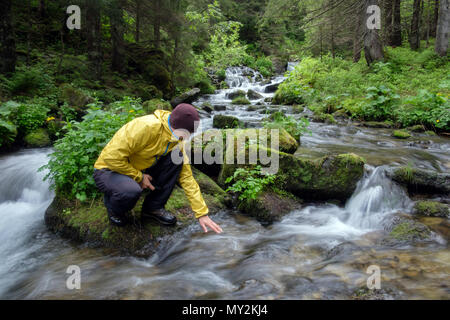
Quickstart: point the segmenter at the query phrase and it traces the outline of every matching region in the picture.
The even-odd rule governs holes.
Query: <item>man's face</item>
[[[173,129],[173,133],[177,138],[178,136],[179,140],[188,141],[191,135],[189,132],[189,131],[182,129],[175,129],[174,131]]]

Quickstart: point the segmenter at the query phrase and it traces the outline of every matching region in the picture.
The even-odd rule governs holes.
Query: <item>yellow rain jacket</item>
[[[177,146],[180,141],[172,134],[172,130],[168,122],[170,111],[156,110],[154,114],[140,117],[131,121],[119,129],[102,151],[94,166],[97,169],[107,168],[118,173],[126,175],[132,178],[140,184],[143,175],[142,171],[152,166],[158,158],[168,153]],[[184,191],[197,218],[208,214],[208,208],[203,198],[198,184],[194,178],[183,145],[179,146],[183,152],[184,160],[178,180]]]

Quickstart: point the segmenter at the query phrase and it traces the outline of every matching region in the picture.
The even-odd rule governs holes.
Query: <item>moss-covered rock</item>
[[[406,167],[402,167],[387,171],[389,176],[395,181],[407,187],[409,192],[413,194],[421,193],[428,194],[450,194],[450,174],[446,173],[439,173],[435,171]]]
[[[398,245],[409,244],[413,243],[420,242],[430,241],[432,233],[430,229],[425,225],[408,217],[405,215],[399,215],[394,218],[391,224],[387,230],[388,234],[383,240],[382,238],[382,243],[386,245]]]
[[[166,205],[166,209],[175,215],[178,221],[175,227],[166,227],[150,221],[140,219],[140,209],[144,197],[141,198],[131,214],[132,223],[124,227],[118,227],[110,224],[107,217],[107,211],[101,198],[84,203],[66,199],[58,193],[45,214],[45,222],[49,229],[67,238],[80,242],[85,242],[95,247],[111,248],[120,253],[142,256],[149,256],[154,253],[164,236],[170,235],[181,230],[195,221],[194,214],[190,208],[189,202],[182,189],[176,185]],[[193,173],[198,183],[211,214],[225,208],[230,201],[228,196],[214,181],[194,168]]]
[[[235,90],[226,94],[227,99],[228,99],[232,100],[239,97],[243,97],[243,99],[246,95],[246,92],[242,90]]]
[[[171,106],[174,108],[178,105],[183,103],[187,103],[189,104],[193,102],[200,96],[201,92],[202,91],[198,88],[194,88],[174,98],[170,101]]]
[[[213,127],[216,128],[221,129],[238,128],[242,125],[240,120],[237,118],[232,116],[220,115],[215,115],[213,119]]]
[[[251,89],[249,89],[247,93],[247,98],[250,100],[256,100],[264,98],[264,96],[257,92]]]
[[[394,132],[393,130],[392,136],[399,139],[407,139],[411,137],[411,134],[406,130],[395,130]]]
[[[415,126],[407,127],[408,131],[413,132],[423,132],[425,131],[425,127],[422,125],[413,125]]]
[[[143,108],[147,114],[151,114],[155,112],[153,111],[159,110],[163,110],[172,111],[172,107],[170,103],[169,102],[162,99],[150,99],[152,100],[145,101],[142,105]]]
[[[275,192],[270,190],[261,192],[255,199],[246,199],[238,202],[238,209],[250,216],[255,217],[259,221],[263,223],[271,223],[280,220],[282,216],[292,211],[292,210],[300,208],[300,202],[296,200],[294,196],[285,193]]]
[[[233,105],[248,105],[252,103],[245,97],[237,97],[233,99],[232,102]]]
[[[414,214],[425,216],[434,217],[438,217],[449,218],[450,213],[449,206],[446,204],[434,201],[417,201],[414,206]]]
[[[42,128],[39,128],[28,134],[24,137],[24,141],[28,147],[45,147],[51,145],[51,140],[48,133],[46,129]]]
[[[366,121],[361,124],[361,125],[365,127],[372,128],[384,128],[388,129],[393,127],[393,123],[389,121],[383,121],[385,122],[377,121]]]
[[[336,122],[336,121],[333,116],[333,115],[321,112],[315,112],[312,118],[313,121],[316,122],[320,122],[330,124],[335,124]]]
[[[87,94],[83,92],[83,91],[68,84],[64,84],[60,86],[59,102],[66,102],[69,106],[74,108],[78,111],[82,109],[95,100]]]

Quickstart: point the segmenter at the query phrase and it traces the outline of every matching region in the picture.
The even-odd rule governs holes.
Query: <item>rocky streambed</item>
[[[120,232],[107,224],[106,213],[100,201],[81,205],[53,195],[36,170],[46,162],[46,154],[51,150],[23,151],[0,159],[2,182],[1,251],[7,262],[0,265],[2,298],[173,299],[394,299],[428,298],[448,299],[450,266],[448,205],[449,199],[450,140],[420,132],[403,141],[392,136],[393,129],[356,124],[339,118],[337,123],[311,122],[311,134],[302,135],[300,146],[292,137],[283,139],[277,188],[265,190],[250,202],[233,200],[231,195],[224,192],[224,182],[239,165],[197,166],[194,173],[217,222],[226,231],[221,235],[203,233],[194,221],[182,190],[176,188],[167,207],[178,216],[179,224],[176,228],[163,228],[156,225],[139,223],[139,211],[134,212],[137,223]],[[268,112],[282,111],[295,117],[313,116],[308,110],[270,104],[274,86],[283,80],[282,75],[264,83],[256,72],[244,68],[230,68],[227,72],[228,89],[219,90],[216,94],[197,98],[192,103],[201,108],[203,135],[214,126],[214,116],[234,116],[247,128],[259,127]],[[80,290],[68,290],[64,285],[67,277],[66,270],[69,265],[78,265],[82,271],[82,286]],[[378,266],[381,272],[381,290],[368,290],[366,284],[369,266]],[[233,104],[230,93],[242,90],[251,104]],[[47,230],[44,225],[44,216],[47,224],[56,234]],[[243,151],[248,152],[256,145],[249,144]],[[243,130],[227,129],[238,134]],[[60,234],[74,241],[63,240]],[[27,180],[31,173],[34,183]],[[13,180],[15,188],[8,187]]]

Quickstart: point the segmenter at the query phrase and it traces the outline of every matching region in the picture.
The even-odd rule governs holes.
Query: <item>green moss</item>
[[[336,121],[333,116],[333,115],[327,113],[319,112],[316,111],[314,115],[313,120],[317,122],[322,122],[330,124],[335,124],[336,122]]]
[[[415,126],[408,127],[408,130],[412,132],[424,132],[425,130],[424,126],[422,125],[413,125]]]
[[[181,188],[177,187],[172,191],[172,192],[171,196],[166,204],[165,209],[170,212],[172,213],[176,213],[178,209],[184,208],[188,208],[189,206],[189,202],[184,192]]]
[[[392,135],[394,137],[400,139],[407,139],[411,137],[411,135],[408,131],[404,130],[395,130]]]
[[[240,97],[237,97],[232,100],[232,104],[235,105],[248,105],[252,103],[247,99],[247,98],[239,96]]]
[[[237,128],[241,126],[241,123],[238,118],[230,116],[222,115],[215,115],[213,119],[213,127],[215,128],[224,129],[233,128]]]
[[[24,137],[24,140],[27,145],[27,146],[34,147],[43,147],[51,145],[51,141],[48,134],[46,130],[42,128],[40,128],[28,134]]]
[[[448,205],[434,201],[419,201],[415,204],[414,209],[414,213],[416,214],[433,217],[441,217],[448,218],[450,213],[449,214],[449,209]]]
[[[293,112],[294,114],[298,114],[304,112],[304,107],[300,105],[294,105],[292,106]]]
[[[413,221],[406,221],[401,223],[400,223],[393,228],[389,235],[391,237],[397,240],[404,241],[421,240],[428,239],[431,234],[430,230],[423,225]]]
[[[142,104],[143,108],[147,114],[151,114],[155,112],[153,111],[159,110],[163,110],[172,111],[172,107],[170,103],[161,99],[153,99],[146,101]]]
[[[436,133],[433,131],[425,131],[425,134],[431,136],[436,136]]]
[[[93,98],[88,95],[81,90],[74,87],[68,84],[65,84],[60,87],[60,93],[59,100],[63,102],[66,102],[69,106],[81,108],[94,101]]]

